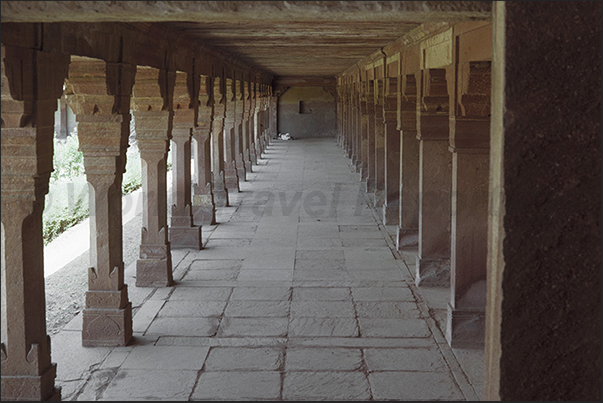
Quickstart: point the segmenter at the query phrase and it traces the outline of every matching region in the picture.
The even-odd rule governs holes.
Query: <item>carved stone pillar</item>
[[[272,94],[270,98],[270,128],[269,139],[275,139],[278,134],[278,95]]]
[[[384,98],[384,78],[376,80],[374,89],[375,93],[374,103],[375,107],[374,113],[375,119],[374,123],[375,127],[375,133],[374,137],[375,141],[375,166],[374,199],[374,207],[383,207],[385,196],[384,192],[385,190],[385,123],[383,118]]]
[[[445,69],[432,69],[422,71],[422,95],[420,108],[417,112],[417,139],[420,140],[419,227],[418,254],[416,264],[416,276],[415,281],[417,285],[440,286],[448,286],[450,281],[450,251],[451,155],[448,149],[449,143],[449,133],[448,96]]]
[[[171,247],[184,247],[198,249],[202,249],[202,228],[193,224],[191,189],[191,146],[192,130],[195,125],[195,116],[198,109],[197,90],[192,83],[196,80],[187,80],[187,73],[178,71],[176,74],[174,90],[173,107],[174,114],[172,136],[172,213],[170,223],[169,236]]]
[[[398,100],[398,87],[397,78],[386,78],[386,85],[384,103],[385,139],[385,184],[383,214],[383,223],[386,225],[394,225],[398,224],[399,216],[400,172],[400,140],[401,134],[398,128],[397,120]]]
[[[359,83],[355,82],[352,86],[351,91],[351,100],[350,129],[351,141],[350,145],[351,151],[351,159],[352,167],[358,172],[361,166],[359,154],[359,130],[358,123],[359,109],[358,100],[359,102],[358,89]]]
[[[200,85],[199,104],[197,124],[193,130],[193,136],[197,150],[197,166],[198,178],[197,183],[194,187],[194,192],[192,201],[193,205],[193,216],[194,224],[200,226],[204,224],[211,225],[216,224],[215,206],[212,186],[211,173],[211,134],[213,118],[213,84],[209,76],[201,76]]]
[[[54,114],[61,94],[69,63],[69,56],[1,45],[2,110],[1,149],[1,253],[2,335],[0,348],[1,374],[1,400],[13,401],[18,400],[61,400],[60,388],[55,388],[56,364],[51,362],[50,339],[46,332],[43,243],[42,236],[42,212],[44,208],[44,197],[47,192],[52,163]]]
[[[263,99],[260,93],[256,93],[256,98],[254,114],[254,123],[253,134],[255,151],[256,165],[259,158],[260,160],[262,156],[261,141],[262,115],[262,105]],[[256,89],[260,87],[256,84]]]
[[[239,181],[236,167],[235,140],[235,127],[236,103],[235,94],[233,90],[233,80],[229,79],[226,79],[226,92],[225,96],[226,100],[225,106],[224,131],[224,181],[228,192],[240,192]]]
[[[360,173],[361,181],[366,181],[367,177],[368,165],[368,118],[367,105],[366,90],[367,82],[360,82],[359,91],[359,121],[360,151],[359,153],[361,162]]]
[[[82,345],[87,346],[125,346],[132,337],[132,307],[128,299],[127,286],[124,282],[124,273],[122,231],[122,176],[125,169],[126,153],[130,131],[130,101],[136,66],[124,63],[107,63],[91,59],[75,60],[73,57],[66,89],[70,103],[78,121],[78,136],[90,192],[90,255],[91,265],[88,275],[89,290],[86,294],[86,307],[83,314]]]
[[[350,158],[349,147],[349,91],[347,83],[345,83],[342,89],[343,93],[342,100],[342,144],[341,144],[346,156]]]
[[[458,65],[458,86],[460,90],[456,115],[451,117],[450,146],[452,153],[451,254],[451,297],[448,309],[446,336],[451,347],[479,347],[484,341],[486,294],[488,222],[488,211],[490,112],[490,61],[463,63]]]
[[[228,193],[224,179],[224,143],[223,139],[224,133],[224,124],[226,109],[226,101],[221,84],[222,78],[214,78],[214,97],[215,101],[213,107],[212,137],[213,163],[212,169],[213,177],[213,189],[214,199],[216,206],[223,207],[229,206]]]
[[[419,144],[417,138],[417,91],[416,78],[414,74],[409,74],[402,77],[401,88],[399,96],[399,118],[401,134],[400,151],[400,205],[397,242],[397,248],[400,250],[414,248],[418,247],[419,217]]]
[[[155,287],[170,286],[173,282],[170,244],[168,240],[167,209],[167,153],[169,149],[173,120],[172,101],[175,73],[151,68],[138,67],[133,90],[132,102],[137,142],[141,157],[142,167],[143,214],[142,221],[140,254],[136,264],[136,287]]]
[[[366,92],[367,129],[367,148],[366,171],[366,192],[370,194],[375,192],[375,171],[376,163],[375,159],[376,155],[375,140],[375,119],[374,86],[374,80],[367,81]]]
[[[252,173],[252,164],[250,156],[251,141],[250,132],[251,118],[252,102],[251,83],[245,81],[244,86],[244,92],[243,94],[244,102],[243,119],[241,127],[242,141],[242,151],[243,165],[246,173]]]
[[[257,165],[258,159],[256,151],[256,137],[257,115],[257,111],[256,107],[258,102],[256,88],[257,83],[251,83],[250,103],[249,116],[249,130],[248,134],[249,142],[249,158],[250,164]]]
[[[235,108],[234,145],[235,163],[237,175],[239,181],[246,181],[246,173],[243,155],[245,147],[244,133],[245,105],[246,100],[243,92],[241,86],[243,83],[237,79],[235,82]]]

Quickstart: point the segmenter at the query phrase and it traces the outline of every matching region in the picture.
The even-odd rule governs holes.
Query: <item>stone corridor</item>
[[[57,363],[57,385],[62,387],[62,400],[474,400],[478,400],[482,379],[469,379],[444,338],[414,282],[407,265],[414,261],[414,253],[399,254],[386,230],[368,204],[357,173],[353,172],[343,151],[333,139],[273,140],[246,181],[241,183],[241,193],[232,193],[229,207],[217,208],[217,225],[202,226],[204,249],[173,249],[174,287],[135,288],[135,263],[124,270],[133,306],[134,339],[127,347],[81,347],[81,319],[79,315],[52,339],[52,360]]]

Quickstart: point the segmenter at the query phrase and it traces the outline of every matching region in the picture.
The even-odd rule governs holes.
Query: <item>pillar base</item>
[[[240,164],[238,163],[237,171],[237,175],[239,179],[239,181],[246,181],[246,170],[245,165],[242,161]]]
[[[355,172],[357,173],[361,173],[362,169],[362,162],[358,161],[355,164]]]
[[[222,190],[218,190],[214,189],[213,192],[214,198],[214,202],[217,207],[229,207],[229,204],[228,191],[226,188]]]
[[[385,192],[382,190],[375,190],[373,200],[373,205],[375,208],[379,208],[384,206],[385,200]]]
[[[398,250],[416,250],[418,247],[418,229],[412,228],[398,228],[397,247]]]
[[[373,178],[368,178],[367,176],[366,183],[366,192],[369,193],[373,193],[375,189],[375,179]]]
[[[226,164],[224,171],[224,183],[227,190],[233,192],[240,192],[239,184],[239,180],[238,173],[234,160],[231,164]]]
[[[167,257],[163,259],[138,259],[136,263],[136,280],[135,285],[138,287],[167,287],[173,285],[171,253],[169,253]]]
[[[216,224],[215,205],[213,204],[196,204],[195,198],[200,196],[195,195],[193,198],[193,207],[192,211],[194,224],[198,226],[207,225],[212,225]]]
[[[246,173],[251,173],[253,172],[252,168],[252,164],[253,165],[251,160],[246,160],[245,162],[244,160],[245,169]]]
[[[416,261],[416,272],[415,283],[417,286],[450,287],[450,259],[431,259],[421,258],[417,256]]]
[[[256,155],[255,151],[251,151],[250,154],[250,160],[253,165],[257,165],[258,163],[257,155]]]
[[[484,345],[485,331],[485,310],[455,309],[448,303],[447,321],[446,326],[446,338],[449,345],[453,348],[482,348]]]
[[[179,247],[187,248],[202,249],[202,235],[200,226],[178,227],[173,226],[169,228],[170,242],[172,248]]]
[[[384,204],[383,209],[383,221],[384,225],[394,225],[398,224],[399,218],[399,204]]]
[[[132,337],[132,305],[129,301],[124,309],[106,309],[88,308],[84,309],[83,314],[82,346],[87,347],[117,347],[126,346]],[[89,295],[87,295],[87,302],[89,299]],[[96,291],[91,292],[96,293]]]
[[[14,376],[6,375],[2,375],[1,380],[1,401],[61,401],[61,387],[54,387],[54,383],[56,376],[56,364],[52,362],[50,366],[41,376],[32,376],[20,375]]]

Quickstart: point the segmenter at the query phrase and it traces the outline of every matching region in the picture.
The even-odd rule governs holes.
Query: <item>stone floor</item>
[[[483,352],[450,350],[441,332],[441,307],[434,309],[413,282],[407,265],[414,261],[414,253],[400,254],[392,249],[391,229],[381,225],[347,159],[334,139],[274,140],[258,165],[241,185],[241,193],[231,194],[231,207],[217,209],[218,225],[203,227],[204,250],[177,249],[173,251],[175,286],[166,288],[135,288],[135,263],[125,269],[130,298],[134,307],[134,338],[130,346],[118,348],[81,348],[81,319],[79,315],[52,339],[52,358],[58,367],[57,382],[64,400],[480,400],[482,385],[480,368]],[[447,290],[431,290],[432,299],[441,301]]]

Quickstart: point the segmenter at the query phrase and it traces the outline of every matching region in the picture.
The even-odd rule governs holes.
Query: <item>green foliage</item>
[[[130,193],[136,190],[142,186],[141,160],[139,151],[136,142],[130,145],[127,151],[126,166],[122,181],[122,194],[125,195]]]
[[[89,216],[88,186],[84,172],[83,155],[78,149],[79,145],[77,135],[73,135],[64,140],[54,140],[54,155],[53,159],[54,169],[51,175],[50,185],[43,214],[43,237],[45,246],[66,230],[85,219]],[[122,194],[128,194],[142,186],[141,161],[139,152],[135,142],[130,145],[127,152],[126,167],[122,182]]]
[[[64,140],[54,139],[54,146],[53,165],[54,169],[51,175],[51,182],[67,178],[73,178],[79,176],[84,175],[83,154],[78,150],[79,144],[77,135],[71,135]]]
[[[52,182],[50,186],[43,214],[43,235],[44,245],[50,242],[67,229],[80,222],[89,216],[88,187],[85,176],[81,175],[72,179],[64,179]]]

